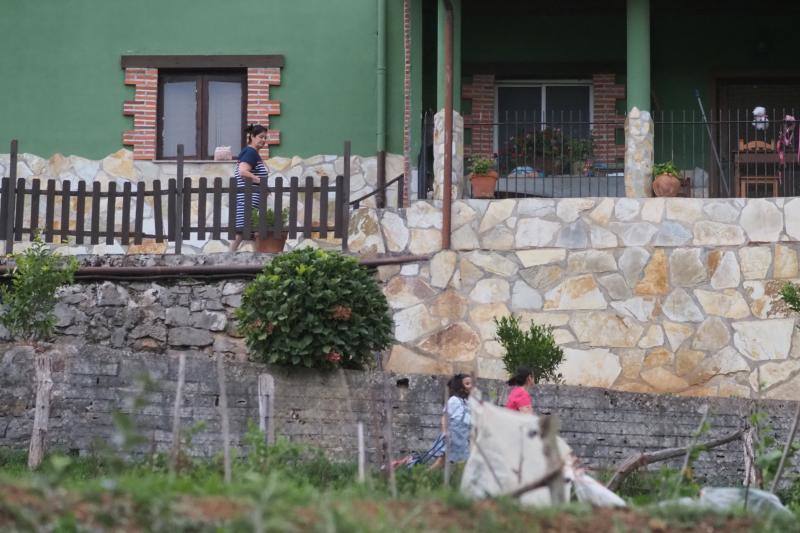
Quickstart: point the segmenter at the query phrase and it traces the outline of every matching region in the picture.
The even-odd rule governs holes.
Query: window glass
[[[590,88],[586,86],[546,86],[546,120],[555,126],[561,128],[564,133],[572,137],[588,138],[590,134],[588,123],[590,119]]]
[[[165,82],[163,86],[163,107],[162,128],[163,156],[172,158],[177,156],[177,145],[183,143],[185,157],[197,157],[196,141],[197,137],[197,90],[196,81],[176,81],[174,82]]]
[[[241,151],[241,133],[243,129],[242,118],[242,85],[238,82],[218,81],[210,80],[208,84],[208,136],[207,153],[213,156],[215,147],[222,146],[230,146],[233,156]]]
[[[501,157],[507,155],[515,141],[524,138],[526,134],[540,128],[541,104],[542,87],[499,87],[498,92],[498,149]]]

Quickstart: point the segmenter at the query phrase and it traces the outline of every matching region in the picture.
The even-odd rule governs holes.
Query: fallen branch
[[[679,457],[687,453],[690,446],[675,448],[670,448],[654,452],[640,453],[629,457],[618,467],[613,476],[607,485],[608,490],[616,491],[626,477],[640,468],[649,464]],[[691,446],[695,448],[711,449],[728,443],[738,439],[742,436],[744,430],[739,430],[729,435],[713,440]]]
[[[529,492],[549,485],[563,473],[563,469],[565,465],[561,460],[556,466],[547,471],[541,478],[516,489],[506,494],[508,496],[515,498],[519,497]]]
[[[775,494],[784,469],[786,461],[791,451],[793,442],[797,431],[798,425],[800,422],[800,402],[797,403],[797,408],[792,426],[776,473],[771,488],[771,492]]]

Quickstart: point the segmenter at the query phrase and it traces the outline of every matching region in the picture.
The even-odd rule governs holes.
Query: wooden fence
[[[12,253],[14,243],[40,233],[45,241],[65,243],[74,238],[75,244],[113,244],[117,238],[122,245],[141,244],[144,239],[153,239],[157,242],[175,242],[175,254],[181,253],[182,242],[195,236],[198,240],[226,238],[232,240],[240,230],[244,239],[285,234],[292,240],[299,232],[306,236],[316,233],[321,238],[342,238],[342,248],[347,250],[347,229],[349,221],[350,143],[345,142],[343,174],[331,180],[323,175],[317,187],[312,177],[291,177],[286,184],[281,176],[274,179],[274,186],[269,187],[266,180],[239,188],[234,178],[184,178],[183,145],[178,146],[177,177],[166,181],[155,180],[148,184],[125,182],[120,190],[113,181],[104,190],[99,182],[79,181],[73,185],[69,180],[58,181],[16,178],[17,142],[11,141],[10,177],[3,177],[0,192],[0,235],[6,242],[6,253]],[[256,225],[251,210],[245,208],[243,227],[236,228],[237,196],[242,195],[245,205],[250,205],[255,192],[261,199]],[[152,209],[153,232],[144,231],[145,208]],[[274,215],[271,225],[267,220],[267,197],[272,198]],[[286,224],[280,214],[289,211]],[[329,194],[334,194],[333,206],[329,200]],[[228,212],[223,220],[224,205]],[[288,206],[283,202],[288,195]]]

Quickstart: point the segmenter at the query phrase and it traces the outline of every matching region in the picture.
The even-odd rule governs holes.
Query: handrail
[[[355,200],[350,201],[349,203],[354,209],[358,209],[360,206],[360,202],[382,191],[388,190],[388,188],[396,182],[398,183],[398,199],[397,206],[403,208],[404,176],[405,175],[401,174],[395,178],[388,182],[382,187],[378,188]]]

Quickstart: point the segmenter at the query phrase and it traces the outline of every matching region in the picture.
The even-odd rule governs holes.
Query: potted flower
[[[673,197],[677,196],[680,190],[681,184],[680,172],[671,160],[664,163],[655,164],[653,170],[654,179],[652,186],[654,194],[660,197]]]
[[[472,194],[472,198],[493,198],[498,176],[497,172],[493,169],[494,163],[492,159],[481,157],[477,157],[471,160],[471,168],[472,170],[470,179]]]
[[[281,214],[282,222],[282,228],[287,228],[283,230],[276,236],[272,231],[275,221],[275,214],[273,209],[267,208],[265,217],[268,230],[267,236],[263,237],[257,234],[260,223],[260,211],[257,207],[252,210],[252,225],[253,229],[256,234],[255,243],[255,250],[259,252],[270,253],[279,253],[283,251],[288,234],[288,230],[287,226],[288,222],[288,209],[284,209]]]

